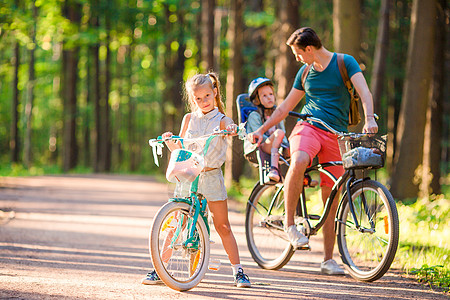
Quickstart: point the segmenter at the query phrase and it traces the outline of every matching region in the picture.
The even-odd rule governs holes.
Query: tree
[[[31,30],[30,34],[31,38],[31,43],[29,53],[29,67],[27,89],[27,102],[25,108],[26,129],[25,133],[24,150],[24,158],[23,160],[26,167],[30,168],[32,159],[31,155],[32,139],[32,120],[33,108],[34,96],[35,74],[35,60],[36,38],[37,9],[35,1],[32,1],[33,24]]]
[[[371,90],[373,98],[374,104],[374,111],[379,114],[381,113],[381,97],[383,89],[383,85],[385,77],[385,71],[387,50],[389,45],[389,13],[391,4],[391,0],[383,0],[380,7],[380,12],[377,35],[377,41],[375,47],[375,52],[374,65],[371,80]]]
[[[361,37],[361,5],[359,0],[333,0],[333,4],[334,46],[336,52],[345,53],[353,56],[358,62],[360,59]],[[351,127],[351,130],[357,132],[361,132],[364,118],[362,117],[360,124]],[[361,104],[359,100],[359,112],[363,112]]]
[[[234,120],[237,120],[237,109],[235,101],[237,97],[244,89],[242,77],[242,71],[243,59],[242,55],[243,35],[242,29],[243,27],[243,0],[231,0],[229,14],[229,26],[227,36],[230,46],[229,52],[230,64],[227,74],[226,93],[226,115]],[[243,169],[243,148],[242,141],[236,138],[234,138],[230,140],[230,144],[227,150],[225,170],[225,181],[228,187],[234,182],[238,182]]]
[[[62,66],[62,83],[63,115],[64,124],[63,135],[63,170],[66,172],[73,168],[77,165],[78,157],[78,149],[76,135],[77,99],[78,64],[79,46],[67,45],[67,41],[63,43]],[[63,15],[74,24],[78,24],[81,18],[79,5],[71,0],[66,0],[64,4]]]
[[[214,18],[215,4],[215,0],[201,0],[201,19],[202,23],[201,30],[202,34],[201,41],[202,44],[201,51],[202,60],[200,65],[202,72],[207,72],[213,69],[214,65]]]
[[[277,83],[277,99],[284,100],[292,87],[296,74],[299,69],[299,65],[286,42],[290,36],[299,26],[299,1],[293,0],[283,0],[279,2],[278,14],[279,20],[277,26],[275,39],[278,49],[278,54],[275,63],[275,79]],[[295,125],[296,121],[293,117],[286,120],[286,129],[289,133]]]
[[[246,66],[244,74],[245,75],[244,82],[249,83],[253,79],[257,77],[264,76],[265,72],[264,63],[266,58],[265,55],[265,50],[266,46],[265,39],[267,31],[265,27],[261,24],[255,24],[244,29],[244,42],[245,48],[244,65]],[[248,11],[254,14],[260,14],[264,13],[264,1],[260,0],[252,0],[247,2]]]
[[[425,112],[428,104],[428,95],[432,72],[433,51],[436,8],[436,0],[426,1],[414,0],[413,5],[411,19],[411,26],[407,59],[406,75],[406,79],[403,90],[402,102],[399,119],[396,142],[397,146],[394,161],[394,167],[392,178],[391,191],[395,198],[402,199],[413,197],[417,197],[419,189],[419,181],[415,175],[420,175],[418,169],[422,162],[423,156],[423,149],[424,131],[426,120],[426,116]]]
[[[20,56],[20,45],[18,40],[16,39],[14,43],[13,64],[14,62],[13,83],[12,87],[13,93],[12,103],[11,110],[11,115],[10,140],[10,154],[12,162],[19,162],[19,154],[20,153],[19,144],[20,139],[18,127],[19,118],[18,114],[19,98],[19,93],[18,82],[19,78]],[[20,5],[20,0],[15,0],[16,9],[18,9]]]
[[[443,113],[444,109],[443,105],[444,91],[444,64],[441,59],[444,57],[445,35],[445,18],[446,0],[439,0],[437,3],[437,13],[435,35],[435,46],[434,50],[432,78],[430,90],[430,97],[429,104],[427,109],[424,146],[423,164],[422,173],[422,181],[420,189],[422,196],[426,197],[430,194],[440,194],[441,190],[440,179],[441,175],[440,166],[440,160],[442,148],[441,145],[443,118]]]
[[[90,24],[96,36],[96,41],[89,46],[90,57],[92,58],[92,69],[93,78],[90,91],[87,92],[93,95],[87,97],[93,100],[94,108],[95,132],[94,134],[95,140],[94,171],[99,172],[104,171],[102,168],[105,164],[104,160],[106,159],[102,151],[103,140],[102,133],[101,110],[100,102],[101,103],[100,63],[99,52],[100,48],[99,35],[100,26],[99,21],[99,13],[100,11],[99,0],[94,0],[91,2],[90,13]]]

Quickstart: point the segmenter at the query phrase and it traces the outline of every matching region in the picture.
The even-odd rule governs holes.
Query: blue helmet
[[[258,88],[259,88],[265,85],[269,85],[273,86],[273,84],[271,80],[267,78],[262,77],[258,77],[250,82],[248,89],[248,91],[249,97],[252,102],[255,97],[256,97]]]

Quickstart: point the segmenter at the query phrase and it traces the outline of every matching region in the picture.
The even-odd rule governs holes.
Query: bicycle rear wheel
[[[397,209],[394,200],[392,196],[385,186],[376,181],[369,180],[356,183],[351,189],[353,203],[356,217],[361,229],[356,228],[352,214],[350,210],[348,199],[348,195],[345,195],[338,214],[337,227],[337,241],[342,260],[347,270],[352,277],[358,280],[370,282],[381,278],[388,270],[395,256],[398,245],[399,233],[399,223]]]
[[[246,219],[245,224],[247,244],[252,257],[261,268],[274,270],[281,268],[289,261],[295,251],[288,240],[284,230],[284,218],[285,218],[283,184],[271,185],[261,185],[257,184],[254,188],[250,196],[246,211]]]
[[[180,291],[186,291],[196,286],[203,278],[208,267],[210,252],[210,247],[208,231],[203,219],[199,217],[196,224],[194,244],[199,246],[186,247],[185,243],[189,235],[190,228],[192,227],[192,218],[189,214],[190,207],[187,203],[174,202],[170,202],[162,206],[155,216],[151,230],[149,239],[151,259],[156,272],[163,282],[172,289]]]

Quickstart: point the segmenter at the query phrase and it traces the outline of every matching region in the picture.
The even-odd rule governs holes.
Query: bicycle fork
[[[352,197],[351,188],[352,184],[357,181],[355,178],[354,170],[352,170],[352,173],[346,184],[347,197],[349,205],[349,209],[352,215],[353,220],[355,226],[358,231],[365,233],[365,232],[374,233],[375,224],[374,223],[372,218],[371,218],[369,209],[365,195],[363,190],[360,195],[361,200],[361,204],[368,218],[371,228],[369,229],[361,227],[358,221],[358,219],[356,215],[355,208]],[[363,183],[365,179],[363,179],[362,181]]]

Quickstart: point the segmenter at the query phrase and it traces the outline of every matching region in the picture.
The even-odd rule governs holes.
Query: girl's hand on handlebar
[[[231,124],[226,127],[226,131],[228,132],[227,135],[233,136],[237,135],[238,126],[235,124]]]
[[[161,135],[161,136],[164,141],[167,142],[166,140],[170,139],[173,135],[173,133],[171,132],[166,132]]]

